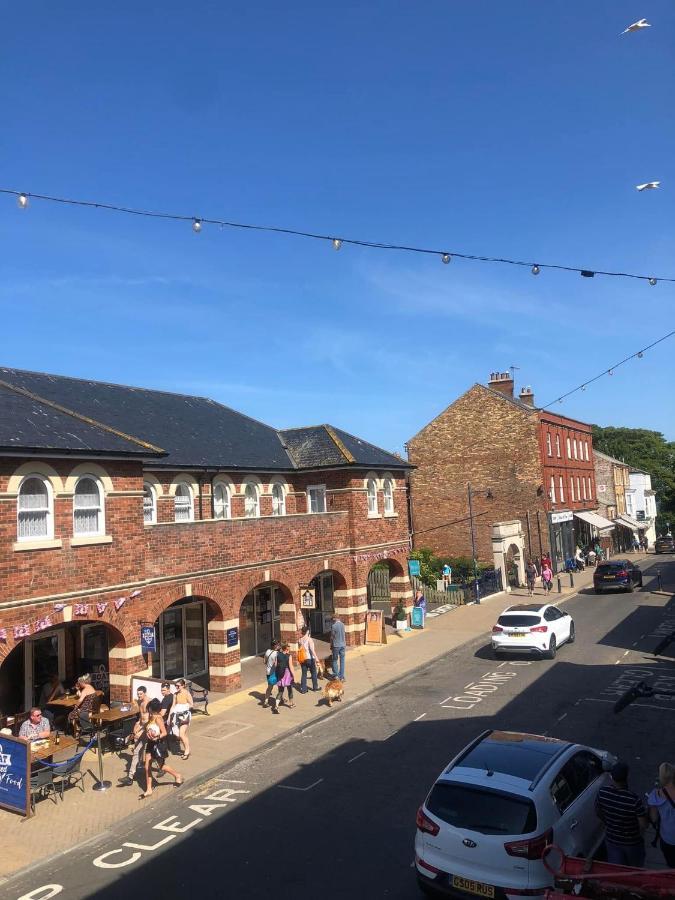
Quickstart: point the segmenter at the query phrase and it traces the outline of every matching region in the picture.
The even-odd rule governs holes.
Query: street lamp
[[[477,494],[490,500],[495,499],[491,489],[475,491],[469,482],[467,488],[471,540],[475,588],[476,592],[476,603],[480,606],[480,588],[478,579],[478,575],[473,517],[473,496]]]

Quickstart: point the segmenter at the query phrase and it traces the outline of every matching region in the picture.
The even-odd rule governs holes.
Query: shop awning
[[[639,529],[639,524],[627,515],[623,515],[618,517],[614,520],[616,524],[628,528],[636,533]]]
[[[607,519],[595,512],[591,511],[583,511],[581,512],[574,512],[574,516],[601,530],[615,527],[613,522]]]

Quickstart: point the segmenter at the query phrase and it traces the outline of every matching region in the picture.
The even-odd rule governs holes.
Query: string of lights
[[[567,398],[580,391],[585,391],[587,387],[605,376],[612,376],[617,369],[630,361],[634,359],[641,359],[647,351],[675,335],[675,329],[659,338],[650,344],[635,352],[608,368],[574,388],[570,390],[541,408],[542,409],[547,409],[557,404],[561,404]]]
[[[396,251],[434,256],[447,265],[455,258],[469,261],[491,263],[530,268],[531,274],[537,276],[544,269],[576,273],[585,278],[591,278],[597,275],[646,281],[653,287],[660,281],[675,283],[675,278],[626,272],[608,271],[549,263],[535,262],[486,255],[470,254],[457,251],[444,250],[344,237],[282,227],[238,222],[188,215],[147,210],[102,202],[74,199],[20,191],[7,188],[0,188],[0,194],[15,196],[20,209],[25,210],[33,200],[108,211],[142,217],[191,223],[193,232],[200,233],[204,226],[213,225],[223,229],[227,228],[281,234],[327,242],[337,251],[344,245],[349,245],[373,249]]]

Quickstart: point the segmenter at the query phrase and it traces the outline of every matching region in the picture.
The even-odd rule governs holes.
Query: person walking
[[[182,759],[187,760],[190,755],[189,728],[190,727],[193,704],[193,699],[185,680],[181,678],[176,683],[177,691],[173,699],[173,705],[172,709],[174,717],[174,722],[178,729],[178,733],[179,745],[182,744],[183,750]]]
[[[151,768],[153,761],[158,764],[160,770],[174,777],[174,786],[179,786],[183,784],[184,780],[180,773],[170,767],[166,762],[168,751],[166,742],[167,732],[161,712],[161,703],[153,698],[148,704],[149,721],[145,727],[145,745],[144,756],[146,783],[146,789],[140,799],[148,798],[153,792],[153,782]]]
[[[345,663],[346,641],[346,634],[344,625],[335,613],[333,613],[330,638],[330,643],[332,654],[332,664],[333,676],[345,683]]]
[[[272,698],[272,691],[277,682],[276,673],[277,654],[280,648],[280,642],[274,638],[271,643],[270,648],[264,653],[264,661],[266,672],[267,685],[262,704],[263,708],[271,705],[274,711],[274,698]]]
[[[596,799],[596,813],[604,824],[606,832],[605,841],[608,863],[643,868],[645,857],[645,848],[642,835],[647,826],[647,813],[643,802],[639,796],[628,788],[628,780],[629,767],[624,761],[617,761],[611,769],[611,782],[600,789]]]
[[[551,567],[546,564],[542,570],[542,582],[545,592],[548,593],[552,590],[552,583],[553,573]]]
[[[424,595],[422,590],[418,588],[415,595],[414,602],[414,606],[422,609],[426,614],[426,605],[427,607],[426,599]]]
[[[669,763],[665,762],[660,765],[658,772],[659,787],[653,789],[647,797],[648,811],[648,817],[656,829],[664,859],[668,868],[675,869],[675,767]]]
[[[145,729],[150,719],[150,714],[147,711],[139,713],[139,718],[134,725],[133,731],[127,740],[129,744],[133,744],[132,754],[128,764],[126,775],[118,780],[120,786],[132,786],[136,772],[141,765],[144,764],[145,733]]]
[[[537,569],[533,561],[530,558],[526,566],[525,571],[527,586],[528,596],[533,596],[535,589],[535,580],[537,576]]]
[[[301,630],[301,637],[299,642],[298,659],[301,665],[301,676],[300,693],[304,695],[307,691],[307,676],[310,672],[312,680],[312,690],[315,692],[319,690],[318,686],[317,669],[317,658],[314,643],[308,629],[305,625]]]
[[[277,693],[276,704],[274,708],[274,712],[278,713],[280,706],[284,704],[284,690],[288,687],[288,705],[290,709],[296,706],[293,700],[293,686],[295,679],[292,657],[290,653],[290,645],[285,642],[277,653],[276,672]]]

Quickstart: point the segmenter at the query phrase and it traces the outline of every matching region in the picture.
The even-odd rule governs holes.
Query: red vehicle
[[[661,900],[675,897],[675,870],[670,869],[654,870],[641,869],[593,861],[589,864],[584,858],[566,857],[557,847],[549,846],[544,852],[543,861],[545,865],[555,876],[555,887],[547,891],[545,900],[567,900],[570,896],[600,900]]]

